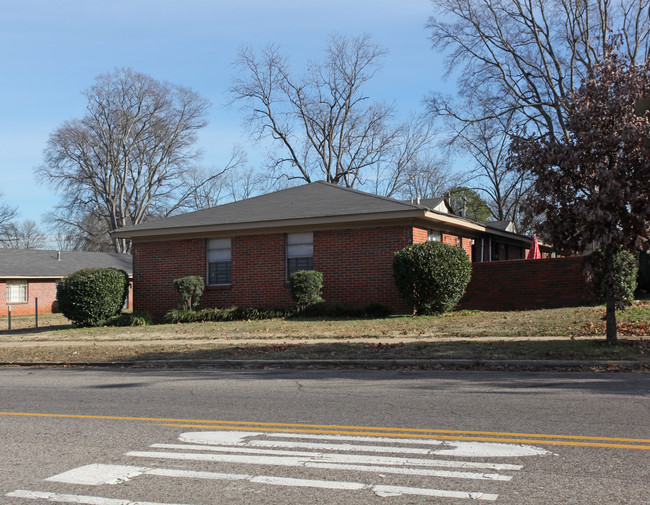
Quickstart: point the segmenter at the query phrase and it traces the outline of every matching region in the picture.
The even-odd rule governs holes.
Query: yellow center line
[[[375,432],[332,430],[311,430],[292,428],[271,428],[265,427],[255,430],[263,432],[279,432],[325,434],[363,436],[384,437],[411,439],[430,439],[443,440],[495,442],[540,444],[551,445],[581,446],[588,447],[601,447],[627,449],[650,450],[650,446],[622,444],[589,442],[581,442],[561,440],[544,440],[534,439],[466,436],[432,435],[386,432],[387,433]],[[206,425],[182,424],[163,424],[163,426],[191,428],[214,429],[214,426]],[[241,430],[242,428],[238,426],[219,426],[218,430]]]
[[[327,434],[348,434],[383,437],[446,439],[455,440],[466,440],[522,442],[521,438],[493,438],[497,437],[525,437],[527,443],[605,447],[630,448],[648,450],[650,446],[638,445],[612,444],[607,442],[628,442],[638,444],[650,444],[650,439],[643,439],[566,435],[538,434],[523,433],[430,429],[336,425],[232,421],[120,416],[108,416],[73,414],[27,413],[15,412],[0,412],[0,416],[14,416],[81,419],[141,421],[161,423],[167,426],[189,427],[205,429],[249,430]],[[602,443],[586,442],[572,442],[568,440],[597,441]],[[565,441],[556,440],[548,441],[539,439],[565,439]],[[477,434],[481,437],[472,437]]]

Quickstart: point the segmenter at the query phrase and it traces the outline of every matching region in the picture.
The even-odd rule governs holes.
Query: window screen
[[[207,241],[208,285],[214,285],[231,284],[231,238],[223,239],[211,239]]]
[[[287,278],[297,271],[304,270],[313,270],[313,232],[306,233],[301,233],[287,234]]]

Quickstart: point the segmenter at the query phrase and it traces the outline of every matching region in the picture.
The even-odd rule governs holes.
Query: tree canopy
[[[434,47],[446,52],[449,76],[458,71],[459,104],[439,95],[430,96],[429,107],[434,111],[467,123],[513,115],[513,125],[527,125],[530,132],[559,137],[567,137],[565,101],[580,85],[582,80],[590,78],[594,66],[604,52],[613,32],[622,34],[622,52],[634,63],[643,63],[650,55],[650,0],[593,0],[587,1],[543,0],[431,0],[437,13],[429,18],[428,26]]]
[[[187,197],[186,174],[199,153],[195,146],[198,131],[207,124],[205,117],[209,106],[209,102],[190,89],[158,81],[149,76],[130,69],[118,69],[111,73],[98,76],[94,84],[83,92],[87,100],[86,113],[81,119],[66,121],[50,135],[45,152],[45,162],[37,171],[38,179],[61,192],[63,198],[55,220],[63,226],[84,233],[83,222],[102,223],[106,232],[145,221],[149,215],[167,215],[182,205]],[[116,252],[130,252],[130,242],[125,239],[111,239]]]
[[[635,64],[611,47],[604,58],[594,66],[593,74],[577,91],[565,100],[567,137],[558,138],[549,134],[542,138],[535,135],[520,135],[513,140],[509,165],[515,171],[531,173],[535,180],[531,193],[527,200],[526,212],[545,216],[539,230],[558,249],[567,253],[579,253],[594,242],[605,252],[606,280],[610,285],[607,304],[608,320],[608,340],[616,341],[613,289],[614,284],[613,265],[614,256],[622,249],[634,250],[647,243],[650,217],[650,112],[642,105],[650,96],[650,63]]]
[[[456,213],[472,220],[482,222],[487,220],[491,217],[492,213],[488,205],[477,192],[469,188],[461,186],[457,186],[448,191],[445,195],[445,198]]]
[[[593,72],[594,66],[603,54],[613,34],[622,34],[621,52],[633,63],[644,63],[650,55],[650,0],[595,0],[583,1],[547,0],[431,0],[435,10],[427,25],[434,48],[446,55],[446,75],[457,78],[457,96],[448,96],[433,92],[426,100],[431,116],[444,119],[449,132],[448,143],[466,158],[468,154],[474,165],[466,175],[462,184],[480,192],[489,204],[495,219],[515,221],[518,229],[532,232],[537,221],[523,220],[521,213],[522,198],[530,189],[529,174],[508,172],[504,147],[510,144],[510,133],[524,127],[530,135],[568,138],[566,101]]]
[[[373,42],[369,36],[351,37],[331,35],[323,61],[310,61],[303,75],[299,77],[290,71],[289,61],[276,46],[270,45],[259,53],[248,47],[241,50],[236,64],[239,72],[231,88],[232,100],[240,102],[247,113],[247,122],[255,139],[272,141],[268,165],[272,176],[277,179],[311,181],[320,180],[351,187],[375,180],[375,192],[389,196],[399,191],[408,181],[412,173],[423,165],[422,155],[430,147],[434,132],[426,119],[421,117],[402,124],[394,124],[392,106],[381,102],[371,101],[364,88],[380,68],[387,51]]]
[[[14,226],[13,220],[17,215],[17,208],[5,203],[0,200],[0,236],[5,236],[10,233]],[[3,196],[0,192],[0,198]],[[2,242],[0,239],[0,245]]]

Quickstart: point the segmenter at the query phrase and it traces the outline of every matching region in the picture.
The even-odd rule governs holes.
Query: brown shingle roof
[[[119,236],[128,236],[131,231],[182,229],[196,226],[219,225],[229,225],[249,223],[264,223],[294,219],[313,218],[371,214],[425,209],[423,206],[363,192],[320,181],[213,207],[208,209],[170,217],[120,229]]]

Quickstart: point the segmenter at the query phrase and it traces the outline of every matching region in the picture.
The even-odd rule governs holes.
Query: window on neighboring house
[[[305,233],[295,233],[287,234],[287,279],[294,273],[301,270],[313,270],[313,232],[307,232]]]
[[[428,231],[427,240],[430,241],[441,241],[442,237],[441,236],[441,232],[437,230],[433,230],[429,229]]]
[[[28,297],[27,281],[17,280],[6,280],[6,304],[19,303],[27,303]]]
[[[231,238],[224,238],[222,239],[209,239],[207,242],[208,285],[226,285],[231,284]]]

